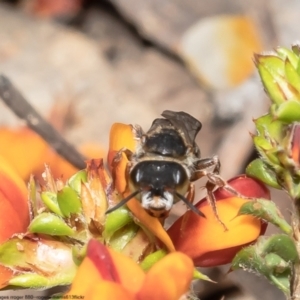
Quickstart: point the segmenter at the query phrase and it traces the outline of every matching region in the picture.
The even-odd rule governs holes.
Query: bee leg
[[[213,192],[217,185],[219,188],[219,185],[214,182],[210,180],[210,174],[206,174],[209,179],[206,184],[207,195],[207,199],[213,211],[215,216],[218,221],[223,227],[226,232],[228,229],[221,219],[219,215],[216,203],[216,200]]]
[[[191,204],[193,204],[193,203],[195,196],[195,188],[194,184],[190,183],[188,188],[187,195],[186,197]]]

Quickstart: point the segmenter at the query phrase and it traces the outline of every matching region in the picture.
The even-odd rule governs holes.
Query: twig
[[[0,98],[2,98],[4,102],[18,117],[26,122],[28,127],[30,128],[42,137],[55,151],[69,162],[74,166],[80,169],[84,169],[86,166],[84,161],[85,159],[76,149],[76,148],[66,141],[60,134],[51,124],[44,120],[40,114],[32,107],[22,95],[14,86],[6,76],[0,74]]]

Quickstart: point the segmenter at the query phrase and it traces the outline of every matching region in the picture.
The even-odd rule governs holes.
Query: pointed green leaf
[[[124,207],[122,207],[112,212],[106,216],[105,226],[103,234],[104,239],[109,239],[113,234],[121,228],[130,223],[133,222],[132,216],[131,215],[128,209]]]
[[[292,230],[291,226],[287,223],[277,207],[274,202],[268,200],[262,199],[257,199],[255,200],[249,201],[243,204],[240,209],[238,213],[238,215],[252,215],[256,217],[260,218],[275,225],[288,234],[292,232]]]
[[[48,209],[52,212],[53,212],[59,216],[63,216],[63,215],[59,207],[57,200],[57,194],[53,192],[47,191],[41,193],[41,198],[44,203]]]
[[[285,71],[286,77],[288,81],[298,92],[299,94],[300,90],[300,77],[296,70],[298,62],[298,60],[295,66],[293,66],[289,59],[286,59],[285,64]]]
[[[87,174],[86,170],[81,170],[74,174],[68,181],[68,185],[80,195],[81,191],[81,186],[82,182],[86,183],[87,181]]]
[[[282,266],[287,267],[287,265],[279,256],[272,254],[268,254],[266,255],[261,253],[256,245],[255,245],[244,248],[238,252],[232,262],[231,269],[235,270],[240,268],[246,270],[263,275],[272,283],[288,295],[289,293],[289,281],[291,273],[290,267],[283,271],[283,268],[279,269],[276,269],[275,264],[278,263]]]
[[[247,166],[246,170],[246,174],[250,177],[258,179],[269,186],[270,186],[277,189],[281,189],[281,188],[277,181],[276,176],[276,175],[270,166],[269,166],[261,159],[255,159]]]
[[[276,147],[272,146],[270,142],[265,139],[264,137],[260,136],[254,136],[253,139],[254,144],[257,150],[264,160],[273,167],[281,164],[277,156],[276,150],[277,151]]]
[[[207,281],[215,283],[216,282],[211,279],[206,275],[202,273],[197,269],[195,267],[193,274],[193,279],[195,279]]]
[[[272,54],[268,54],[266,55],[262,54],[255,55],[256,62],[258,63],[258,66],[263,66],[266,70],[270,71],[269,72],[272,76],[273,80],[277,78],[278,76],[283,77],[284,77],[285,74],[284,69],[284,60],[278,56],[277,55],[276,53]]]
[[[69,186],[65,186],[62,190],[58,191],[57,196],[57,200],[60,210],[65,217],[70,217],[71,214],[79,213],[81,210],[81,204],[80,199],[76,191],[74,190],[70,187]]]
[[[140,264],[141,268],[145,271],[147,271],[157,262],[165,256],[167,255],[167,252],[164,250],[159,250],[157,251],[152,253],[145,257],[145,258]]]
[[[86,255],[87,247],[87,242],[84,246],[77,244],[73,246],[72,251],[73,260],[76,265],[79,266]]]
[[[268,274],[269,270],[260,254],[261,253],[257,253],[257,250],[255,245],[251,246],[249,246],[244,248],[237,253],[232,262],[231,267],[234,270],[242,268],[242,269],[257,273],[264,275]]]
[[[34,218],[28,228],[29,232],[47,234],[57,236],[71,236],[74,234],[74,230],[67,225],[64,221],[64,220],[57,216],[51,213],[41,213],[41,214]]]
[[[286,102],[285,102],[278,106],[273,110],[273,114],[275,118],[276,118],[280,121],[288,123],[297,122],[299,122],[300,120],[300,102],[295,100],[290,100]]]
[[[48,287],[49,285],[49,280],[43,276],[37,274],[33,274],[29,273],[28,274],[24,274],[13,277],[10,281],[9,279],[9,285],[18,287],[27,288],[35,288]]]
[[[140,227],[134,223],[129,223],[123,227],[113,234],[113,235],[109,240],[108,245],[115,250],[119,252],[121,252],[128,243],[129,242],[135,237]]]
[[[291,63],[294,68],[295,69],[296,69],[299,61],[299,58],[296,53],[291,50],[287,48],[282,47],[278,47],[276,50],[276,51],[281,59],[284,60],[288,59]]]
[[[264,86],[265,90],[268,94],[270,98],[274,103],[279,104],[280,104],[287,100],[280,86],[269,71],[263,66],[262,65],[258,65],[258,70]]]
[[[266,114],[254,120],[255,125],[259,135],[263,137],[270,142],[274,143],[279,142],[282,140],[283,136],[283,130],[285,126],[283,123],[279,121],[274,119],[270,114]]]
[[[298,255],[296,246],[292,238],[285,234],[276,234],[263,240],[263,244],[260,247],[260,251],[264,254],[269,253],[273,253],[279,256],[286,262],[291,262],[296,263],[294,262],[299,262],[299,257]]]

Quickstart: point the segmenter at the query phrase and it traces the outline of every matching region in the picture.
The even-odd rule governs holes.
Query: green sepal
[[[57,200],[60,210],[65,217],[70,217],[71,214],[79,213],[81,210],[81,204],[80,199],[78,196],[77,192],[70,187],[66,185],[63,189],[57,192]]]
[[[55,240],[49,237],[42,237],[34,235],[24,235],[26,236],[12,238],[0,245],[0,264],[14,271],[13,277],[6,283],[10,286],[17,286],[27,288],[40,288],[61,285],[70,284],[75,275],[77,268],[72,259],[71,246],[69,244]]]
[[[246,170],[246,174],[250,177],[255,178],[272,187],[277,189],[281,189],[281,188],[277,181],[276,176],[276,175],[269,165],[267,165],[263,160],[258,158],[254,160],[247,166]]]
[[[72,255],[74,263],[78,266],[79,266],[86,255],[87,248],[87,244],[83,245],[84,246],[77,244],[73,246],[72,251]]]
[[[287,123],[298,122],[300,121],[300,102],[296,100],[290,100],[285,102],[278,106],[271,106],[272,113],[274,117],[280,121]]]
[[[277,143],[281,141],[283,137],[283,133],[284,125],[283,123],[279,121],[274,119],[272,115],[268,114],[266,114],[254,120],[255,125],[260,137],[261,136],[263,137],[268,141],[273,143]]]
[[[106,216],[105,227],[103,232],[103,236],[105,239],[109,239],[114,233],[126,225],[133,222],[133,219],[128,209],[124,207],[122,207],[112,212]]]
[[[280,211],[275,204],[275,203],[269,200],[261,199],[257,199],[255,200],[251,200],[245,203],[241,206],[239,210],[238,215],[251,215],[257,217],[273,224],[278,227],[283,231],[288,234],[292,233],[292,229],[291,227],[286,221],[282,215]]]
[[[82,182],[86,183],[87,181],[87,174],[86,170],[81,170],[79,171],[71,177],[70,177],[68,181],[68,185],[80,195],[81,191],[81,186]]]
[[[268,94],[270,98],[274,103],[279,104],[283,103],[286,99],[284,94],[282,90],[279,85],[267,68],[262,65],[258,64],[258,66],[257,67],[264,86],[265,90]]]
[[[277,149],[271,145],[271,143],[263,137],[261,136],[254,136],[253,139],[254,144],[259,153],[270,165],[274,167],[279,165],[281,163],[280,162],[277,156]]]
[[[279,234],[267,238],[263,237],[260,237],[255,245],[249,246],[239,251],[233,260],[232,263],[231,269],[235,270],[240,268],[263,275],[272,283],[289,296],[290,288],[289,284],[291,273],[291,264],[298,261],[298,256],[294,242],[290,237],[284,234]]]
[[[208,276],[200,272],[198,269],[194,268],[193,277],[193,279],[203,280],[205,281],[214,282],[215,284],[215,281],[211,280]]]
[[[28,231],[32,233],[38,233],[47,234],[55,236],[71,236],[74,234],[74,230],[67,225],[64,221],[64,220],[57,216],[51,213],[41,213],[41,214],[35,217],[30,224],[28,228]]]
[[[285,70],[285,61],[279,57],[275,55],[256,55],[255,57],[257,65],[258,70],[266,91],[269,95],[273,103],[279,105],[287,100],[295,99],[299,98],[299,94],[295,88],[289,83],[286,77]]]
[[[157,262],[165,256],[167,255],[167,253],[166,251],[161,249],[161,250],[156,251],[152,253],[145,257],[143,261],[140,264],[141,268],[145,271],[147,271]]]
[[[299,98],[300,86],[300,77],[296,70],[298,62],[297,61],[295,66],[293,66],[293,65],[289,59],[286,59],[285,62],[285,74],[288,82],[297,90],[298,94],[298,100],[300,100]]]
[[[49,284],[49,280],[43,276],[36,274],[26,273],[28,274],[24,274],[16,276],[9,280],[9,285],[23,288],[38,288],[50,286]]]
[[[41,193],[41,198],[44,203],[49,210],[57,215],[62,217],[63,215],[58,204],[57,199],[57,193],[48,191],[46,191]]]
[[[287,48],[282,47],[278,47],[276,50],[276,51],[281,59],[284,60],[288,59],[293,67],[295,69],[296,69],[299,61],[299,58],[297,54],[291,50]]]
[[[263,239],[263,241],[260,246],[262,254],[263,253],[274,253],[279,256],[285,261],[289,263],[294,263],[299,262],[299,257],[297,251],[296,245],[291,237],[285,234],[277,234],[272,236],[271,236],[266,239]]]
[[[110,238],[108,243],[109,247],[110,247],[119,252],[121,252],[130,241],[135,237],[137,233],[140,228],[137,224],[133,223],[129,223],[114,233],[112,237]]]

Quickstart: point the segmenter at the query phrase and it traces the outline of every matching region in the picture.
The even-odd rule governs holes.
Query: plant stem
[[[80,169],[84,169],[86,165],[84,161],[86,159],[77,151],[75,147],[66,141],[61,134],[36,111],[28,102],[23,96],[14,86],[6,76],[0,74],[0,97],[3,101],[18,117],[26,122],[27,126],[38,134],[60,155],[68,161],[74,166]]]

